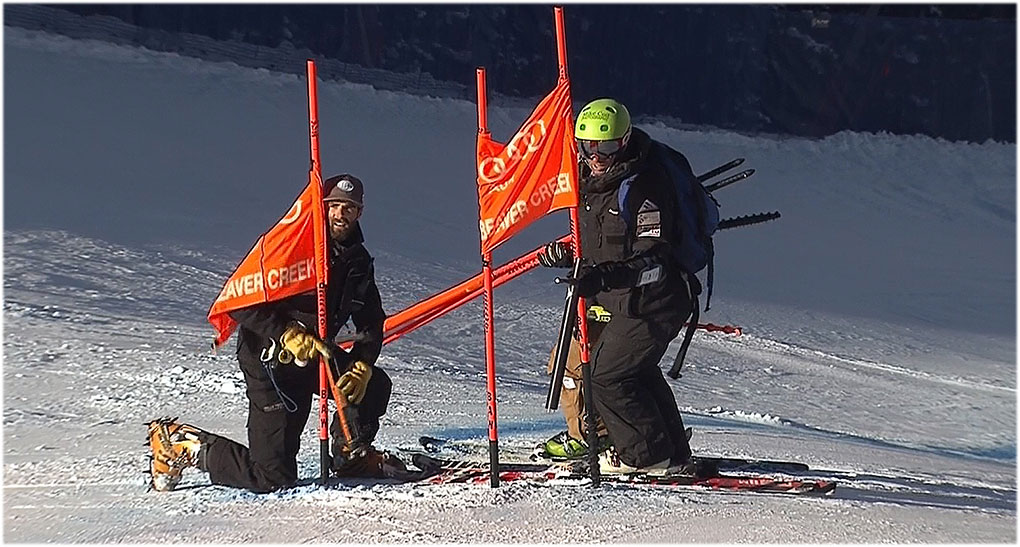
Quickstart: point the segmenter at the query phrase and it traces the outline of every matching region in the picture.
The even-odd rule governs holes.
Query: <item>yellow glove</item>
[[[281,336],[280,340],[284,350],[293,355],[294,359],[299,366],[305,366],[306,363],[317,356],[321,356],[328,359],[332,356],[328,345],[314,335],[308,332],[298,325],[294,325],[287,328]],[[284,361],[281,354],[281,362]]]
[[[365,395],[367,387],[372,375],[372,367],[363,361],[355,361],[348,372],[342,375],[336,385],[352,404],[359,404],[363,399]]]
[[[587,319],[593,321],[601,323],[608,323],[612,318],[612,313],[601,306],[591,306],[587,312]]]

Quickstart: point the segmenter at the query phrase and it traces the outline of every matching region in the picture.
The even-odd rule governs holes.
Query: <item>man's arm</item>
[[[369,364],[374,364],[381,352],[383,341],[383,327],[386,316],[382,306],[381,299],[374,277],[374,267],[369,270],[369,281],[363,294],[364,301],[362,306],[351,315],[357,332],[361,337],[354,345],[350,352],[354,361],[363,361]]]
[[[673,233],[675,223],[673,217],[676,213],[673,199],[661,192],[648,192],[649,187],[657,189],[672,182],[667,181],[644,181],[653,183],[636,185],[631,190],[627,200],[627,210],[621,213],[626,214],[632,243],[630,257],[624,260],[604,263],[598,266],[602,273],[604,288],[609,289],[630,288],[656,282],[664,276],[667,268],[672,268],[674,263],[670,241],[680,235]]]
[[[242,326],[263,338],[279,339],[288,326],[288,321],[278,311],[279,301],[251,306],[229,312],[230,317]]]

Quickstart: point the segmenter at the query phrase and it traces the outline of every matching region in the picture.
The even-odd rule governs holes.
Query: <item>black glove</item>
[[[554,241],[547,244],[543,250],[538,253],[537,257],[540,264],[545,267],[565,268],[573,266],[573,256],[572,249],[565,243],[558,241]]]
[[[579,296],[583,298],[588,298],[595,295],[603,290],[605,279],[604,273],[600,267],[596,266],[594,267],[586,265],[581,268],[578,275],[573,282],[576,291]]]

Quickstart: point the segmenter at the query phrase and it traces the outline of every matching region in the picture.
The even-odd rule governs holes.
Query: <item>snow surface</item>
[[[816,140],[645,125],[650,134],[685,152],[699,173],[740,155],[758,174],[718,193],[724,217],[780,209],[782,220],[717,236],[716,293],[705,321],[743,326],[743,336],[698,332],[681,380],[672,384],[694,438],[695,453],[799,460],[842,482],[833,495],[819,498],[568,485],[416,486],[357,480],[329,489],[317,488],[318,444],[310,422],[299,459],[304,486],[266,496],[210,485],[205,474],[191,469],[178,492],[146,491],[145,421],[168,414],[233,438],[245,439],[245,389],[231,349],[210,355],[206,312],[224,280],[258,235],[276,221],[303,187],[308,167],[305,80],[297,76],[4,27],[4,298],[3,527],[7,542],[322,542],[1012,542],[1016,540],[1016,145],[1003,143],[963,144],[923,137],[844,133]],[[414,96],[332,81],[319,83],[323,174],[350,171],[367,182],[364,224],[387,311],[393,312],[479,271],[473,160],[476,108],[472,102]],[[419,434],[462,440],[483,455],[486,423],[481,307],[475,302],[386,347],[380,359],[396,386],[377,444],[391,450],[415,449]],[[521,452],[563,428],[560,416],[543,411],[546,363],[563,298],[551,271],[535,271],[497,290],[496,302],[499,421],[503,449]],[[567,231],[566,214],[558,213],[538,222],[495,254],[499,263]],[[526,109],[493,107],[488,118],[496,138],[506,138],[527,115]]]

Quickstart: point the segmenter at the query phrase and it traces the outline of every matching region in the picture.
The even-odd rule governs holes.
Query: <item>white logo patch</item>
[[[659,207],[649,200],[646,199],[638,210],[639,213],[643,212],[652,211],[658,211]]]
[[[636,237],[661,237],[661,213],[657,210],[652,211],[639,212],[637,218]]]
[[[660,224],[660,219],[661,215],[659,211],[655,211],[653,212],[649,212],[639,213],[637,216],[637,223],[639,227],[642,226],[654,224],[656,225]]]
[[[658,281],[661,275],[661,266],[657,265],[641,272],[639,278],[637,285],[638,287]]]
[[[342,191],[347,192],[352,192],[354,189],[354,183],[347,179],[343,179],[337,183],[337,187]]]
[[[617,216],[621,213],[617,210],[615,210],[610,207],[609,209],[608,207],[608,212],[613,215],[617,215]]]

